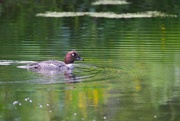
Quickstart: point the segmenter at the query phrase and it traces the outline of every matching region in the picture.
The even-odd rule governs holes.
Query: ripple
[[[12,80],[5,81],[0,81],[0,84],[5,85],[14,84],[12,85],[21,84],[56,84],[73,83],[82,82],[88,80],[99,80],[99,77],[98,79],[94,79],[92,78],[97,77],[97,75],[101,75],[102,74],[104,69],[102,68],[90,65],[82,64],[74,64],[75,66],[75,68],[72,73],[66,73],[58,71],[50,71],[46,72],[42,71],[34,72],[36,71],[27,70],[26,68],[22,68],[26,66],[20,66],[20,64],[26,64],[30,62],[35,62],[33,61],[26,61],[8,60],[0,60],[0,65],[3,65],[1,69],[1,70],[5,70],[2,68],[6,68],[6,71],[2,73],[9,73],[9,76],[13,76],[14,78],[10,79]],[[3,78],[7,78],[6,74],[2,74],[2,79],[3,80]],[[16,72],[16,73],[14,76],[14,72]],[[10,66],[7,66],[8,65]]]
[[[10,60],[0,60],[0,65],[6,65],[19,64],[25,64],[30,63],[35,61],[24,61]]]
[[[109,79],[111,79],[119,77],[119,74],[120,76],[123,72],[120,70],[113,68],[109,68],[99,67],[91,65],[81,65],[81,67],[76,67],[78,68],[75,72],[75,73],[79,73],[81,76],[79,77],[81,77],[83,82],[94,82],[105,81],[109,81]]]

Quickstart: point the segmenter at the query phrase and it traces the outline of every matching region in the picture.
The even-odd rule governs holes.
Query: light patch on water
[[[13,105],[17,105],[21,106],[23,104],[18,101],[14,101],[13,104]]]
[[[145,18],[160,17],[178,17],[175,15],[171,15],[164,13],[156,11],[146,11],[148,12],[134,13],[126,13],[122,14],[110,13],[91,14],[90,16],[95,17],[110,18]]]
[[[36,61],[15,61],[15,63],[23,64],[32,63]]]
[[[18,101],[14,101],[13,104],[14,105],[15,105],[19,103]]]
[[[29,97],[28,97],[23,100],[28,101],[28,99],[30,103],[32,103],[32,99],[31,101]]]
[[[0,65],[10,65],[12,63],[6,62],[0,62]]]
[[[21,106],[23,104],[18,101],[14,101],[13,104],[13,105],[17,105]],[[29,97],[28,97],[24,99],[27,103],[28,100],[31,104],[32,103],[32,99],[31,101]]]
[[[41,17],[67,17],[84,16],[89,16],[99,18],[114,18],[118,19],[125,18],[144,18],[161,17],[177,17],[177,15],[173,15],[157,11],[148,11],[144,12],[132,13],[126,13],[118,14],[111,12],[52,12],[48,11],[44,13],[40,13],[36,14],[36,16]]]
[[[25,101],[28,101],[29,100],[29,96],[28,98],[25,98]]]
[[[98,0],[100,1],[96,1],[91,4],[94,5],[124,5],[129,4],[131,3],[124,0]]]
[[[40,105],[38,106],[41,108],[44,106]]]
[[[9,65],[15,62],[11,60],[0,60],[0,65]]]
[[[36,14],[36,16],[43,17],[70,17],[83,16],[88,15],[89,12],[54,12],[48,11],[44,13],[40,13]]]
[[[0,65],[6,65],[19,64],[25,64],[35,62],[33,61],[24,61],[10,60],[0,60]]]
[[[105,116],[102,118],[106,120],[108,118]]]

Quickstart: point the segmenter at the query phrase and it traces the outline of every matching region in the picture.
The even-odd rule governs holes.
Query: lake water
[[[148,2],[143,0],[125,1],[121,4],[119,0],[117,3],[104,1],[64,1],[40,1],[31,3],[26,1],[16,2],[10,0],[8,1],[0,1],[0,85],[0,121],[84,121],[157,121],[179,121],[180,101],[180,29],[179,12],[180,4],[176,0],[170,4],[167,0],[162,3],[155,1]],[[73,74],[67,75],[63,73],[39,73],[16,67],[24,65],[32,61],[53,60],[63,60],[66,53],[71,50],[76,50],[85,61],[76,61]]]

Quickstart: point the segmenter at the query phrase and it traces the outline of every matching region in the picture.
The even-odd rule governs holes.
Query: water
[[[180,60],[180,23],[178,17],[179,5],[177,1],[170,5],[167,0],[160,4],[155,1],[150,2],[128,1],[132,4],[114,5],[91,5],[94,4],[100,4],[100,2],[94,3],[91,1],[85,1],[81,3],[77,1],[60,1],[36,3],[26,2],[17,3],[12,1],[8,1],[1,4],[0,29],[0,111],[0,120],[4,121],[7,120],[15,121],[32,120],[44,121],[48,120],[81,121],[95,121],[110,120],[115,121],[120,120],[127,121],[131,120],[136,121],[158,120],[156,121],[179,121],[180,85]],[[75,68],[72,75],[61,73],[39,73],[16,67],[24,65],[32,61],[51,60],[62,60],[67,52],[74,49],[86,60],[75,62]],[[70,13],[71,16],[52,17],[36,16],[40,13],[46,13],[46,11],[65,12],[86,12],[116,12],[114,18],[109,17],[109,13],[105,13],[105,17],[100,16],[94,17],[89,13],[84,16],[78,16]],[[129,18],[122,18],[122,13],[134,13],[143,16],[137,12],[156,11],[158,10],[169,15],[177,15],[177,17],[167,16],[161,17],[157,16],[153,17],[146,17],[148,16]],[[126,17],[133,16],[128,14]]]

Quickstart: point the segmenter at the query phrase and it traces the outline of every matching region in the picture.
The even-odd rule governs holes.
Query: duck
[[[37,62],[28,63],[27,65],[27,69],[35,71],[60,71],[73,70],[74,68],[72,64],[75,62],[73,61],[83,61],[84,59],[80,57],[78,53],[77,52],[73,50],[74,51],[71,51],[67,52],[67,53],[64,59],[64,63],[63,61],[54,60],[50,60]]]

